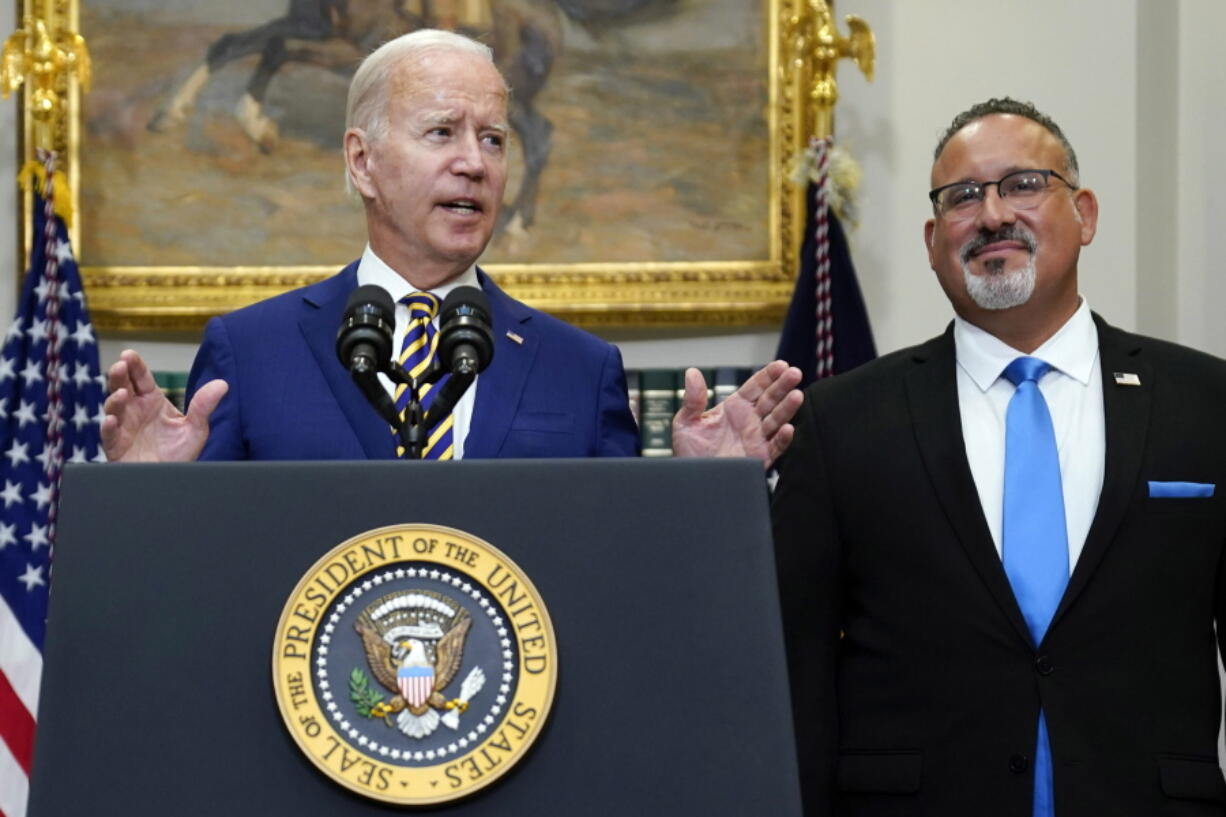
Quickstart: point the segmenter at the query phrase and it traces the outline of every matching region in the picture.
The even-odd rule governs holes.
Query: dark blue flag
[[[35,196],[32,255],[13,322],[4,338],[0,362],[0,814],[12,817],[24,816],[36,719],[60,478],[64,463],[103,460],[99,432],[104,390],[95,338],[86,307],[80,277],[63,224],[41,197]]]
[[[830,210],[827,215],[831,326],[830,337],[833,342],[833,374],[842,373],[876,357],[876,351],[864,301],[855,275],[845,234],[834,212]],[[816,241],[813,216],[816,206],[816,186],[809,183],[806,201],[807,220],[795,290],[785,320],[776,356],[802,371],[802,388],[816,380],[818,353],[818,307]]]

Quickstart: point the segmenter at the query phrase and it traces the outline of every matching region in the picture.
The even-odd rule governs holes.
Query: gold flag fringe
[[[863,172],[860,166],[847,150],[836,143],[828,148],[827,171],[827,200],[830,207],[844,224],[854,227],[858,226],[858,211],[856,195],[862,180]],[[789,178],[793,184],[819,183],[816,148],[811,144],[805,151],[798,155]]]
[[[52,181],[55,214],[61,218],[67,227],[71,227],[74,215],[68,181],[63,171],[56,170],[53,174]],[[46,185],[46,169],[41,162],[34,160],[29,160],[24,165],[18,175],[18,181],[23,191],[28,194],[32,188],[32,184],[37,183],[40,196]]]

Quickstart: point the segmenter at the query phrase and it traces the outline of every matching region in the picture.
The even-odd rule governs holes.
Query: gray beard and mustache
[[[991,233],[980,233],[961,247],[960,256],[967,293],[977,306],[986,310],[1002,310],[1021,305],[1027,302],[1033,293],[1036,275],[1034,257],[1036,241],[1033,235],[1023,227],[1013,224]],[[1005,259],[991,259],[984,264],[985,271],[981,274],[974,274],[970,268],[970,260],[973,254],[983,247],[998,241],[1018,241],[1025,244],[1029,252],[1028,260],[1021,268],[1005,271]]]

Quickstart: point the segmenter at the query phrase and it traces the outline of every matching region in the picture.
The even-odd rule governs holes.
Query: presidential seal
[[[557,673],[556,640],[545,606],[529,579],[507,556],[485,541],[455,529],[422,524],[392,526],[360,534],[337,546],[317,562],[296,586],[278,621],[273,659],[273,679],[277,703],[285,723],[300,748],[321,771],[346,788],[378,800],[403,805],[429,805],[461,798],[494,782],[521,760],[543,727],[553,701]]]

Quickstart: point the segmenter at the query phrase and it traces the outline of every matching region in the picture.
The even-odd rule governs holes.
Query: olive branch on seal
[[[355,705],[357,712],[364,717],[370,718],[377,717],[371,710],[376,706],[384,701],[384,696],[371,687],[370,677],[360,668],[354,668],[350,674],[349,683],[350,698]]]

